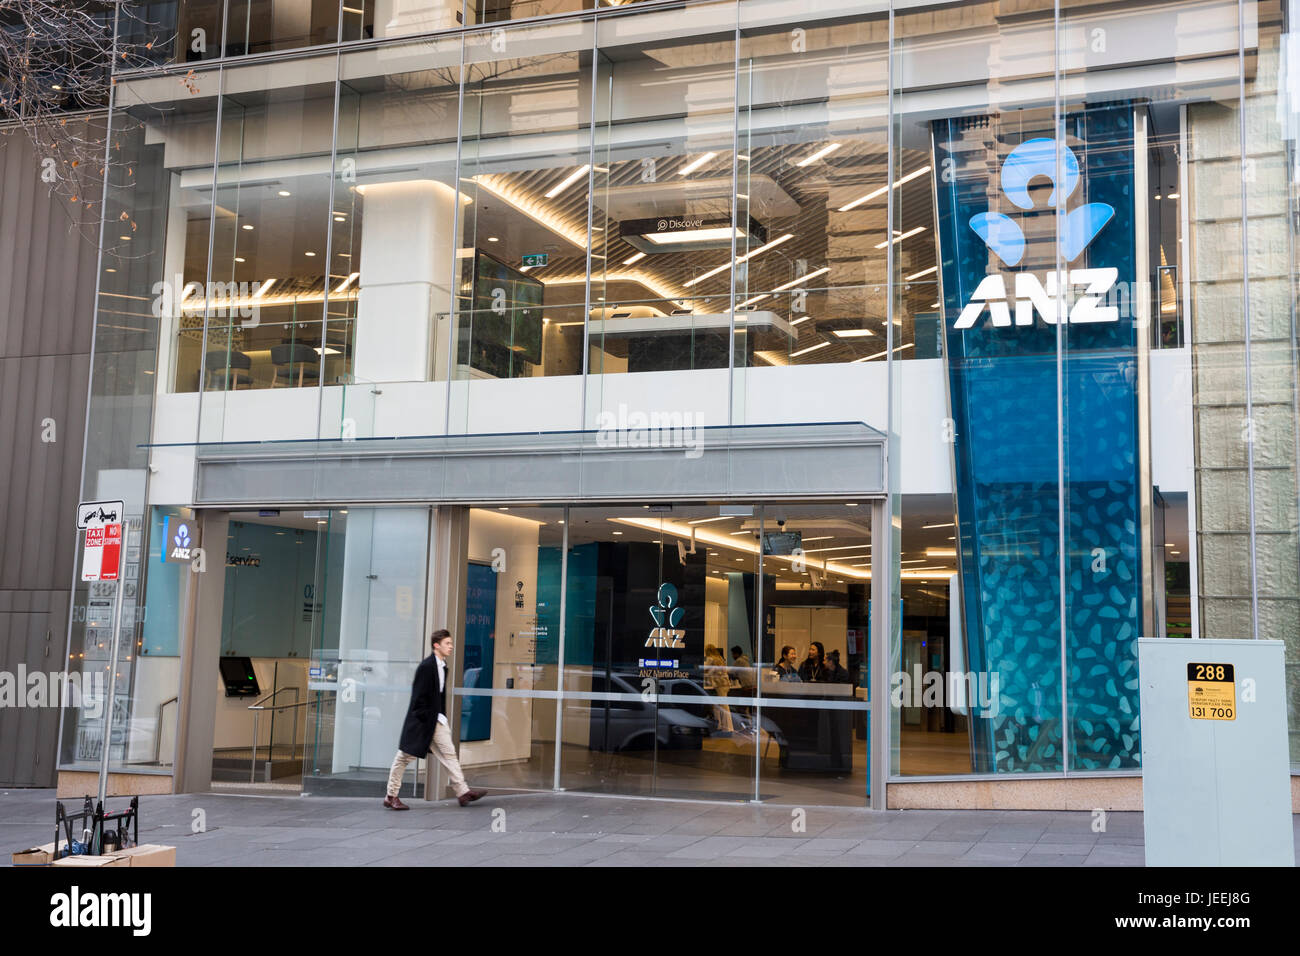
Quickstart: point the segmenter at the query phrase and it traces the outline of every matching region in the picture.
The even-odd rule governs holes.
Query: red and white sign
[[[118,581],[122,539],[122,502],[91,502],[78,505],[78,527],[86,529],[81,580],[86,581]]]

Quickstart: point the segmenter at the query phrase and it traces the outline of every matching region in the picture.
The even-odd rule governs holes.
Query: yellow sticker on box
[[[1236,711],[1235,702],[1235,677],[1233,665],[1220,663],[1188,663],[1187,668],[1189,715],[1191,719],[1216,720],[1234,720]]]

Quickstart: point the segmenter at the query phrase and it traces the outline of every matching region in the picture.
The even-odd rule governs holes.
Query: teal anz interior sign
[[[999,707],[971,714],[975,772],[1021,772],[1132,768],[1140,762],[1136,645],[1141,621],[1138,424],[1134,298],[1117,294],[1136,285],[1133,112],[1128,105],[1069,112],[1057,127],[1051,109],[938,121],[933,126],[942,276],[945,355],[955,439],[953,445],[966,643],[971,670],[998,676]]]

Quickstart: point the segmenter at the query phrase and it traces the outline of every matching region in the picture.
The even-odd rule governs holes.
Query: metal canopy
[[[720,426],[709,428],[462,435],[375,439],[197,444],[194,504],[198,506],[410,502],[483,503],[502,502],[808,498],[879,497],[886,491],[885,435],[861,422],[788,425]]]

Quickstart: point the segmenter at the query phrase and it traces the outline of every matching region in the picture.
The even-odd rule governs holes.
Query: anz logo
[[[1009,298],[1015,300],[1015,326],[1033,326],[1035,312],[1049,325],[1061,323],[1094,323],[1119,321],[1118,307],[1101,305],[1104,297],[1119,277],[1117,268],[1088,268],[1047,272],[1042,281],[1033,272],[1012,273],[1010,288],[1007,275],[991,273],[980,282],[953,327],[958,330],[972,328],[987,307],[994,327],[1012,326]],[[1035,207],[1027,186],[1035,177],[1044,176],[1053,183],[1047,204],[1054,209],[1074,192],[1081,178],[1077,158],[1070,148],[1061,144],[1062,182],[1057,181],[1056,155],[1057,139],[1037,138],[1023,142],[1009,154],[1001,169],[1002,192],[1018,208],[1028,211]],[[1016,267],[1025,256],[1026,238],[1020,225],[1008,215],[989,211],[972,216],[968,225],[1008,267]],[[1066,263],[1076,260],[1115,214],[1113,206],[1092,201],[1065,214],[1059,248]]]
[[[672,583],[662,583],[658,589],[657,604],[648,610],[656,626],[652,628],[644,646],[649,647],[674,648],[684,648],[685,631],[677,628],[684,616],[684,608],[677,606],[678,592]]]

